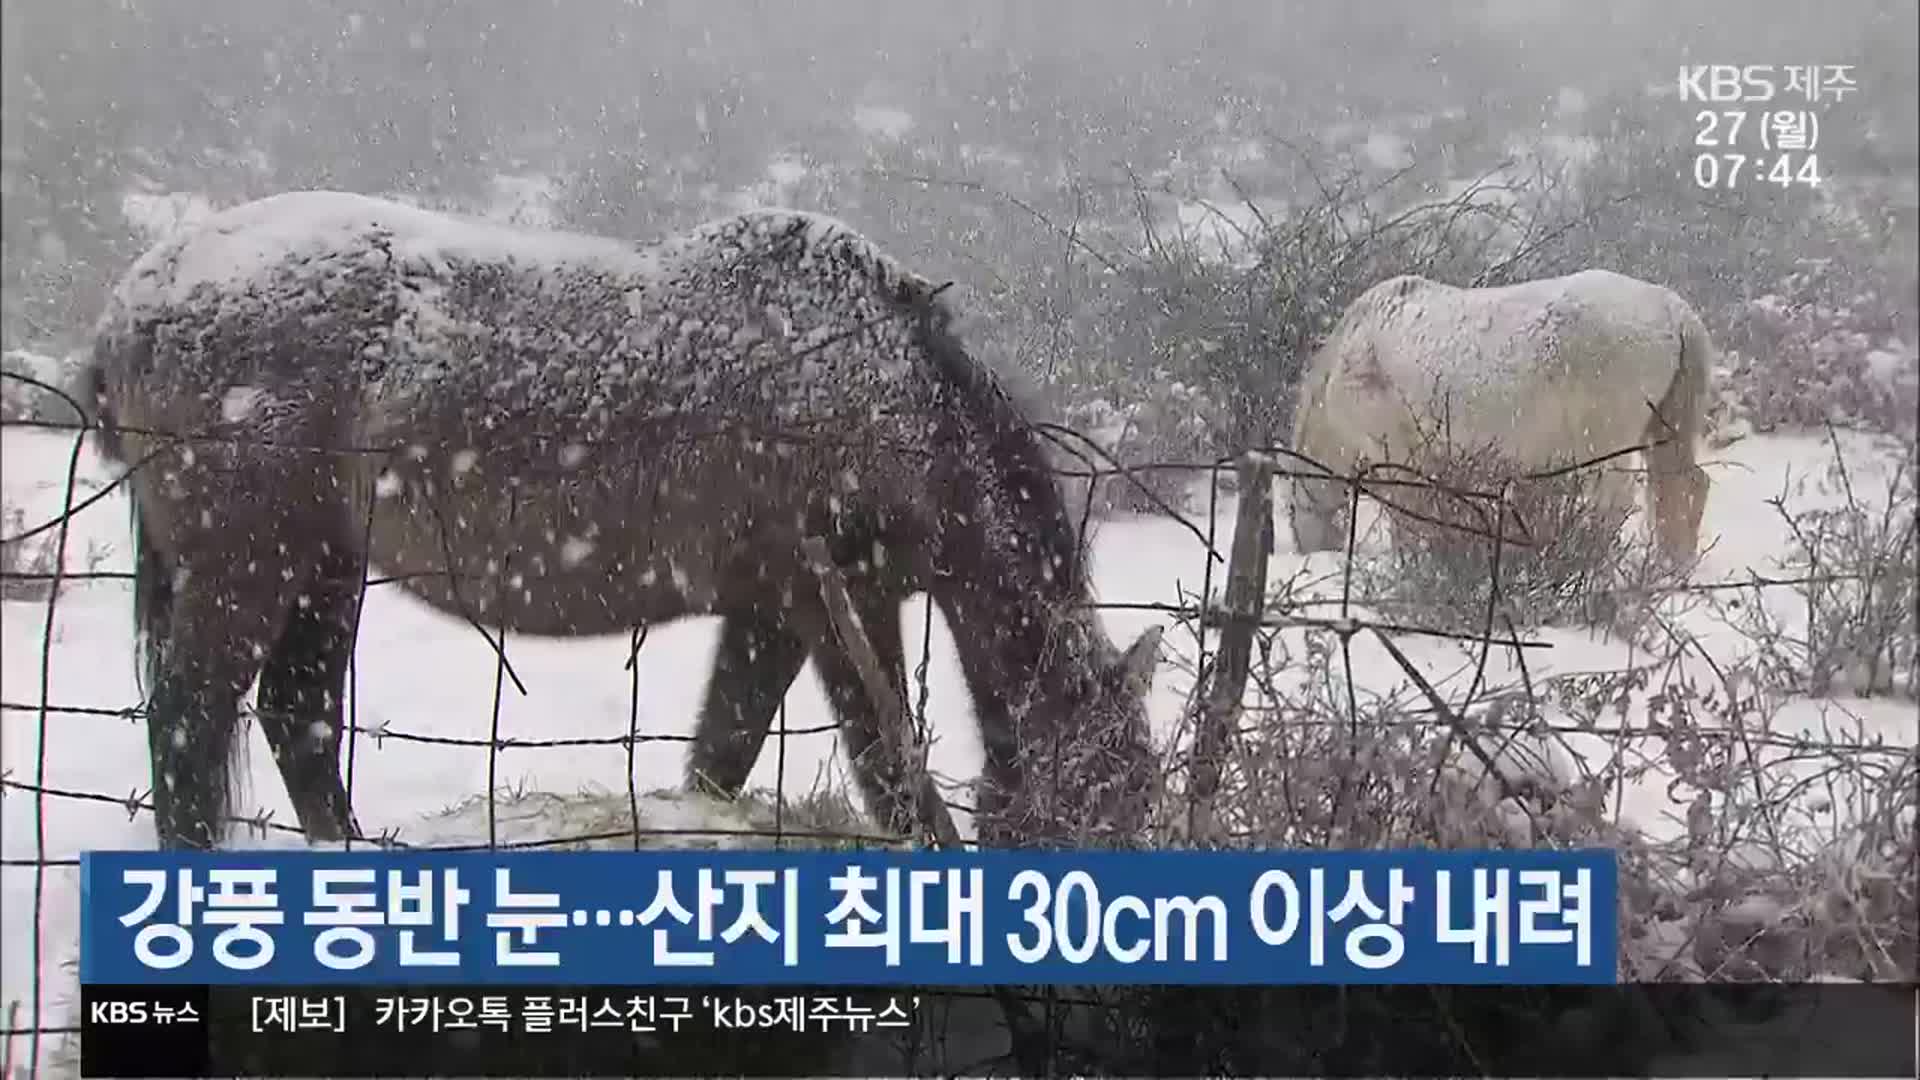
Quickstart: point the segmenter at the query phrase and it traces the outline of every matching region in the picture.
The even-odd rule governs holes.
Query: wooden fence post
[[[812,537],[803,541],[803,550],[820,582],[830,621],[840,641],[853,662],[878,713],[882,751],[901,763],[909,777],[916,813],[926,834],[933,837],[938,847],[957,848],[962,844],[955,823],[929,773],[925,770],[922,748],[901,704],[903,688],[893,687],[864,629],[855,615],[843,575],[831,560],[824,538]]]
[[[1188,840],[1197,847],[1216,840],[1215,803],[1233,726],[1239,716],[1250,669],[1254,636],[1264,609],[1268,563],[1273,540],[1272,507],[1273,460],[1267,455],[1249,451],[1236,462],[1239,499],[1224,596],[1219,645],[1208,678],[1207,691],[1196,727],[1189,762]]]
[[[949,810],[926,768],[918,738],[902,706],[901,688],[893,687],[860,621],[855,614],[843,575],[832,561],[824,538],[812,537],[803,541],[803,550],[819,580],[834,630],[857,668],[878,713],[883,752],[894,755],[911,777],[907,782],[914,788],[916,811],[925,832],[934,838],[935,847],[959,849],[963,845]],[[1028,1012],[1023,1001],[1007,986],[998,986],[992,990],[1008,1028],[1013,1055],[1024,1073],[1035,1076],[1047,1074],[1048,1048],[1044,1032]]]

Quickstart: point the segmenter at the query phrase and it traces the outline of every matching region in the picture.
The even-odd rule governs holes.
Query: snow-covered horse
[[[1351,304],[1307,366],[1297,398],[1291,448],[1340,475],[1364,459],[1407,464],[1438,430],[1457,449],[1492,447],[1505,462],[1541,470],[1584,462],[1644,443],[1650,519],[1658,549],[1676,561],[1693,556],[1710,481],[1695,459],[1707,402],[1714,350],[1700,317],[1681,297],[1664,287],[1605,270],[1585,270],[1567,276],[1471,290],[1408,275],[1388,279],[1367,290]],[[1288,503],[1297,551],[1329,550],[1346,542],[1347,489],[1339,482],[1295,478]],[[1631,480],[1614,462],[1600,467],[1599,497],[1619,509],[1631,501]]]
[[[1088,559],[1034,431],[988,371],[954,337],[938,289],[835,221],[794,211],[755,211],[647,246],[471,222],[359,195],[301,191],[237,206],[146,252],[120,282],[97,331],[90,378],[106,452],[134,468],[137,624],[144,642],[154,806],[162,846],[214,846],[227,820],[239,698],[259,675],[258,715],[307,835],[328,840],[356,832],[339,769],[344,686],[366,566],[375,563],[436,609],[527,635],[603,635],[701,612],[724,617],[716,661],[690,754],[689,780],[736,795],[757,759],[776,709],[810,655],[837,713],[864,797],[884,826],[905,831],[914,821],[853,657],[839,644],[802,542],[823,537],[897,691],[906,686],[899,604],[925,589],[949,620],[985,746],[980,837],[1002,843],[1057,827],[1138,826],[1150,777],[1144,700],[1159,656],[1158,628],[1119,652],[1089,609]],[[1034,778],[1027,753],[1063,735],[1096,747],[1082,764]],[[1015,836],[1004,827],[1023,792],[1053,808]]]

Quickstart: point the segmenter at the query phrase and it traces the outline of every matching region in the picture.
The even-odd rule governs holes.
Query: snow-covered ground
[[[492,706],[494,659],[486,643],[466,626],[385,585],[370,593],[358,654],[358,723],[397,734],[485,738]],[[38,712],[13,707],[40,701],[45,601],[5,602],[0,765],[12,782],[122,799],[149,786],[144,733],[137,724],[106,715],[48,714],[42,747]],[[14,789],[0,803],[0,941],[0,1002],[28,998],[37,858],[71,859],[84,849],[151,846],[151,818],[112,803]],[[624,638],[582,641],[512,640],[509,653],[528,693],[505,692],[499,725],[502,738],[616,737],[628,732],[631,702]],[[1818,475],[1831,450],[1818,436],[1769,436],[1736,443],[1711,466],[1715,480],[1703,540],[1712,545],[1698,580],[1724,580],[1770,570],[1785,530],[1766,503],[1790,476]],[[354,746],[353,787],[362,828],[424,841],[430,816],[485,791],[488,763],[485,749],[364,736]],[[55,605],[46,698],[56,705],[116,709],[137,702],[128,584],[116,580],[70,585]],[[1201,581],[1202,545],[1178,524],[1161,518],[1115,518],[1098,526],[1094,574],[1103,601],[1173,603]],[[655,628],[639,657],[638,729],[647,734],[688,734],[703,692],[716,624],[700,618]],[[621,747],[514,748],[499,752],[499,785],[565,793],[593,787],[624,792],[626,754]],[[934,770],[951,780],[968,780],[978,768],[979,745],[947,632],[936,616],[928,676]],[[15,428],[4,431],[4,492],[31,525],[59,513],[72,438]],[[73,989],[78,901],[76,869],[58,865],[45,871],[39,917],[46,1007],[62,1009]],[[750,784],[803,797],[825,779],[844,784],[845,769],[830,731],[770,742]],[[1913,745],[1916,722],[1911,702],[1848,699],[1798,702],[1782,716],[1813,731],[1828,720],[1899,746]],[[67,543],[70,569],[128,570],[125,499],[117,491],[77,515]],[[1554,647],[1530,656],[1531,673],[1617,670],[1632,661],[1627,645],[1586,630],[1547,630],[1538,635]],[[294,819],[261,737],[250,733],[249,785],[239,812]],[[1622,793],[1619,813],[1651,834],[1672,835],[1686,811],[1652,781]],[[634,757],[640,791],[674,788],[681,778],[683,743],[641,742]],[[1465,665],[1456,644],[1407,638],[1402,646],[1445,690]],[[822,691],[809,667],[788,698],[786,726],[812,729],[830,722]],[[1184,676],[1164,668],[1149,708],[1162,736],[1173,729],[1187,689]],[[1381,648],[1363,635],[1355,640],[1358,679],[1383,690],[1403,679]],[[1105,611],[1109,634],[1122,643],[1166,616],[1149,611]],[[1857,488],[1867,491],[1884,460],[1860,443],[1847,443]],[[1690,627],[1727,661],[1743,641],[1708,620]],[[80,454],[81,498],[111,477],[89,447]],[[908,655],[919,657],[923,601],[915,599],[906,613]],[[1299,566],[1283,525],[1272,572],[1277,579]],[[1220,546],[1231,533],[1231,502],[1221,508]],[[1193,650],[1182,634],[1168,634],[1171,648]],[[1822,497],[1811,490],[1797,499],[1809,506]]]

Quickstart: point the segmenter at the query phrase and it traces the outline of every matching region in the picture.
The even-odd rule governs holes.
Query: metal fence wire
[[[1347,487],[1347,528],[1337,597],[1321,615],[1309,604],[1274,604],[1265,570],[1275,542],[1272,485],[1277,479],[1332,476],[1324,467],[1280,447],[1262,447],[1212,461],[1123,464],[1088,436],[1056,424],[1034,424],[1034,434],[1076,465],[1055,470],[1086,493],[1078,524],[1084,544],[1091,526],[1097,485],[1127,484],[1200,544],[1199,593],[1176,603],[1102,603],[1101,608],[1157,612],[1193,637],[1192,680],[1177,742],[1188,739],[1173,773],[1184,774],[1185,827],[1177,830],[1184,843],[1232,843],[1234,836],[1214,821],[1209,802],[1217,790],[1261,635],[1289,627],[1331,636],[1351,682],[1353,640],[1364,632],[1378,640],[1429,701],[1424,721],[1447,729],[1491,767],[1492,759],[1478,744],[1498,726],[1463,720],[1489,688],[1479,676],[1463,698],[1445,699],[1395,644],[1396,637],[1429,635],[1478,646],[1481,669],[1494,647],[1519,655],[1549,645],[1520,635],[1498,606],[1503,551],[1524,543],[1502,511],[1516,486],[1598,468],[1646,448],[1637,445],[1562,469],[1517,477],[1501,491],[1469,490],[1394,465],[1367,466],[1336,479]],[[539,848],[628,841],[637,849],[645,838],[752,837],[774,845],[790,840],[884,843],[901,839],[872,832],[811,832],[785,827],[786,738],[832,734],[837,724],[790,728],[783,703],[768,751],[778,759],[773,830],[655,828],[642,819],[635,753],[642,744],[688,742],[692,735],[642,731],[639,654],[648,628],[635,627],[628,648],[629,698],[626,729],[601,736],[558,738],[504,737],[500,730],[505,688],[517,682],[504,637],[469,619],[495,653],[494,690],[484,735],[461,737],[360,720],[357,664],[349,663],[343,778],[352,802],[359,756],[391,742],[476,749],[487,752],[487,842],[453,846],[471,848]],[[153,814],[148,775],[129,776],[120,791],[81,790],[60,783],[46,748],[50,723],[137,724],[145,719],[145,702],[108,707],[57,702],[51,692],[59,598],[82,581],[131,581],[131,572],[69,569],[70,527],[80,513],[109,513],[102,505],[144,461],[95,491],[83,493],[79,480],[92,423],[61,389],[9,371],[4,376],[72,405],[78,420],[10,419],[6,428],[70,433],[59,514],[15,531],[0,543],[15,553],[36,541],[44,548],[38,562],[22,570],[18,554],[5,560],[0,582],[7,590],[37,592],[42,645],[36,688],[8,686],[0,703],[0,721],[35,725],[35,760],[5,763],[0,790],[15,815],[22,798],[32,803],[32,841],[26,850],[8,841],[21,825],[0,834],[0,873],[32,875],[33,934],[27,1002],[9,1002],[5,1019],[6,1059],[38,1074],[49,1037],[76,1035],[79,1027],[49,1023],[49,1000],[63,993],[44,984],[49,874],[78,867],[77,853],[50,848],[46,808],[55,801],[108,804],[135,818]],[[1371,618],[1358,612],[1354,590],[1361,494],[1407,519],[1476,533],[1488,544],[1488,602],[1475,629]],[[498,837],[499,759],[505,753],[588,749],[624,755],[630,828],[505,842]],[[1198,522],[1160,496],[1144,477],[1167,472],[1208,478],[1207,515]],[[928,602],[915,673],[917,744],[926,746],[932,604]],[[1218,526],[1223,473],[1237,476],[1240,511],[1233,542],[1223,545]],[[300,828],[264,812],[230,821],[253,835],[302,833]],[[1475,525],[1435,518],[1420,491],[1468,508]],[[1797,583],[1750,578],[1676,587],[1689,592]],[[347,839],[346,843],[410,847],[396,828]],[[409,573],[395,569],[381,576],[363,576],[362,590],[400,583]],[[12,599],[5,604],[8,619],[27,618],[35,601]],[[1051,991],[1020,998],[1060,1007],[1067,999]],[[1351,715],[1325,717],[1327,723],[1357,723]]]

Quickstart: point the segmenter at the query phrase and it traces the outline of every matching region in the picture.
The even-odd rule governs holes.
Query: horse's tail
[[[110,388],[107,366],[111,350],[116,347],[111,336],[103,329],[96,336],[79,367],[72,385],[73,395],[82,412],[82,421],[95,437],[98,450],[105,459],[120,464],[126,464],[126,452],[117,428],[117,416],[108,392]]]
[[[159,668],[158,650],[162,647],[171,615],[172,580],[162,552],[154,546],[141,520],[136,485],[130,473],[121,478],[127,489],[130,534],[133,550],[133,613],[137,658],[135,668],[136,684],[143,698],[150,692]],[[118,415],[111,396],[107,366],[118,346],[116,337],[104,324],[98,331],[76,375],[73,396],[82,409],[84,424],[94,437],[100,457],[124,468],[132,464],[118,426]]]
[[[1656,405],[1657,416],[1649,425],[1651,448],[1647,451],[1649,492],[1656,534],[1663,549],[1672,559],[1690,558],[1696,549],[1710,481],[1697,462],[1697,448],[1704,432],[1715,352],[1705,325],[1693,308],[1677,298],[1679,343],[1676,370],[1661,401]]]
[[[133,549],[133,619],[137,654],[136,681],[143,700],[152,693],[163,670],[163,656],[170,634],[174,585],[172,569],[163,551],[154,544],[142,520],[137,499],[129,498],[130,526]]]
[[[1715,359],[1715,351],[1704,323],[1690,306],[1683,306],[1679,321],[1679,352],[1676,372],[1659,406],[1660,416],[1675,441],[1684,443],[1685,451],[1690,459],[1697,441],[1704,435],[1705,417],[1709,406],[1710,382]]]
[[[143,367],[153,343],[145,331],[128,332],[123,328],[100,332],[80,375],[80,398],[89,411],[88,420],[102,457],[121,466],[128,504],[132,570],[132,615],[135,652],[134,675],[140,697],[148,709],[147,724],[186,724],[189,718],[180,715],[179,684],[167,685],[174,649],[174,615],[178,591],[183,587],[178,556],[165,543],[169,510],[151,475],[151,462],[160,449],[158,441],[140,426],[124,428],[122,406],[130,406],[134,425],[149,423],[141,398],[125,389],[129,375]],[[201,785],[208,785],[212,794],[210,820],[216,844],[231,809],[243,797],[248,776],[246,757],[249,741],[243,732],[236,732],[225,757],[199,762],[199,773],[188,780],[173,776],[167,783],[173,801]],[[154,796],[157,816],[164,816],[157,773]]]

